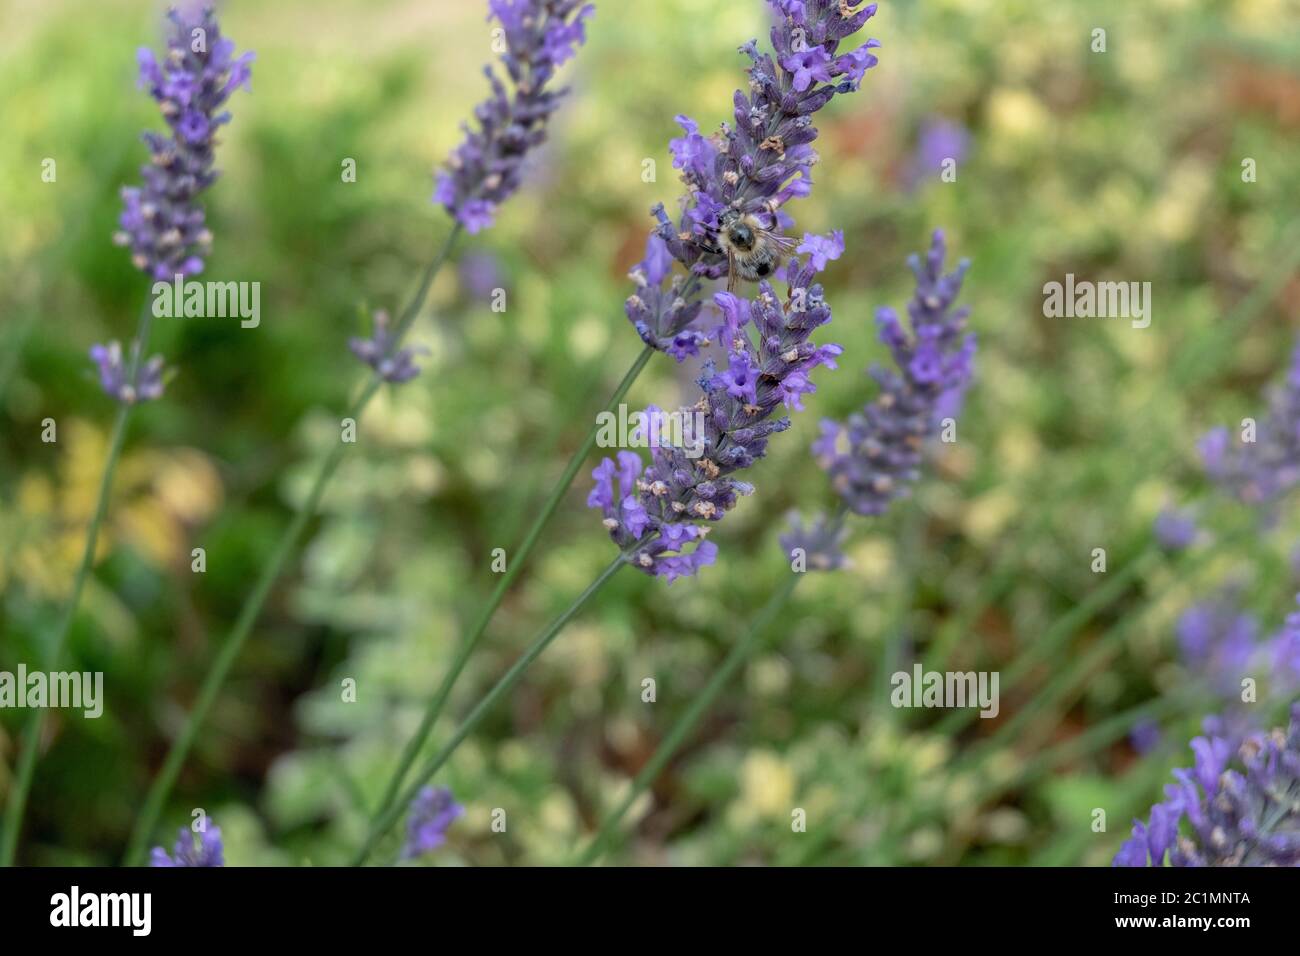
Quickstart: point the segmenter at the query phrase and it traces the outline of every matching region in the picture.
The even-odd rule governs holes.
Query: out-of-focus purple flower
[[[472,251],[462,256],[459,266],[460,278],[465,287],[475,299],[489,299],[497,289],[503,288],[504,282],[500,263],[493,253],[481,251]]]
[[[1271,694],[1291,695],[1300,689],[1300,612],[1293,612],[1287,616],[1283,627],[1280,632],[1269,641],[1268,652]],[[1300,594],[1296,600],[1300,603]]]
[[[907,176],[907,187],[914,189],[922,185],[925,181],[938,178],[946,161],[952,160],[960,165],[969,154],[971,134],[962,124],[940,117],[935,117],[924,122],[920,130],[911,168]]]
[[[822,435],[813,445],[814,454],[829,475],[833,488],[854,512],[863,515],[883,514],[894,499],[907,496],[919,473],[925,441],[935,434],[942,421],[939,410],[963,392],[972,378],[975,335],[965,333],[968,308],[953,309],[968,265],[964,259],[953,273],[942,274],[946,250],[942,232],[936,231],[926,260],[913,255],[909,261],[917,280],[916,292],[908,307],[909,332],[892,309],[884,308],[877,313],[880,340],[890,349],[897,369],[872,368],[871,373],[882,388],[878,397],[846,422],[822,421]]]
[[[832,320],[814,264],[795,258],[783,272],[788,294],[779,297],[769,282],[761,282],[757,298],[748,301],[722,291],[714,297],[722,321],[715,334],[728,353],[726,371],[719,371],[712,360],[705,363],[698,382],[704,394],[694,406],[680,410],[690,420],[702,415],[702,433],[689,450],[661,442],[652,448],[652,462],[642,473],[642,460],[633,452],[620,452],[616,462],[607,458],[591,473],[596,484],[588,499],[589,506],[600,509],[611,538],[623,550],[641,541],[628,560],[642,571],[672,580],[693,573],[716,560],[716,547],[704,536],[753,487],[732,477],[765,455],[769,436],[789,428],[789,418],[775,415],[782,407],[799,407],[798,396],[815,391],[809,375],[819,364],[834,368],[841,348],[834,344],[815,345],[809,340],[813,331]],[[805,237],[805,245],[815,246],[813,237]],[[651,255],[652,270],[660,267]]]
[[[1272,515],[1268,507],[1300,480],[1300,343],[1293,351],[1286,381],[1270,392],[1268,413],[1256,423],[1254,441],[1248,442],[1233,438],[1226,428],[1215,428],[1202,437],[1198,445],[1206,472],[1219,487],[1242,502],[1263,508],[1266,516]]]
[[[224,867],[224,851],[220,828],[214,825],[208,825],[205,830],[197,835],[197,844],[194,835],[188,827],[181,827],[172,853],[170,857],[162,847],[155,847],[151,852],[150,867]]]
[[[1157,516],[1152,527],[1157,541],[1161,548],[1173,552],[1184,550],[1194,542],[1198,530],[1193,516],[1189,512],[1172,509],[1164,509]]]
[[[720,238],[724,215],[748,216],[765,231],[778,234],[794,224],[783,208],[793,199],[810,195],[811,171],[818,158],[812,144],[819,134],[811,119],[836,95],[856,90],[866,70],[876,64],[877,40],[869,40],[848,54],[838,54],[840,43],[856,32],[876,13],[876,3],[769,0],[776,19],[770,35],[776,57],[759,52],[756,40],[740,48],[750,58],[749,87],[734,94],[734,121],[709,138],[700,134],[698,124],[685,115],[676,117],[684,135],[669,142],[671,154],[687,190],[675,223],[661,204],[651,209],[658,222],[643,260],[630,271],[637,288],[625,304],[626,315],[645,343],[682,361],[710,342],[705,332],[693,327],[703,305],[703,280],[726,276],[730,263]],[[800,251],[813,252],[815,267],[820,271],[836,246],[828,244]]]
[[[1229,741],[1214,736],[1193,739],[1194,767],[1174,771],[1176,783],[1165,786],[1166,800],[1153,806],[1148,824],[1135,819],[1132,834],[1113,859],[1116,866],[1162,866],[1167,858],[1173,866],[1300,866],[1300,703],[1291,707],[1290,729],[1248,735],[1236,751],[1237,768],[1230,768],[1233,749]],[[1188,823],[1180,834],[1180,822]]]
[[[114,242],[131,248],[133,264],[157,281],[200,274],[213,240],[196,197],[213,183],[219,173],[213,168],[216,133],[232,116],[221,108],[235,90],[250,83],[252,52],[236,57],[234,42],[222,36],[211,7],[196,11],[171,10],[167,53],[160,62],[149,48],[139,50],[140,83],[159,104],[171,135],[148,132],[143,136],[151,152],[151,162],[141,168],[144,187],[122,189],[124,208]]]
[[[465,138],[438,175],[433,201],[440,204],[472,234],[492,225],[497,207],[519,189],[526,155],[546,140],[546,123],[566,91],[547,88],[557,68],[574,54],[585,39],[585,22],[594,12],[594,6],[581,0],[489,0],[490,19],[496,19],[503,33],[506,49],[500,57],[511,86],[509,90],[489,65],[485,69],[493,94],[474,110],[478,128],[465,127]]]
[[[1159,724],[1149,719],[1143,719],[1134,724],[1129,735],[1130,743],[1139,754],[1147,754],[1156,748],[1162,739],[1162,735]]]
[[[1183,659],[1194,671],[1198,672],[1225,701],[1235,700],[1240,685],[1259,649],[1259,622],[1250,614],[1240,610],[1236,593],[1231,589],[1225,589],[1218,594],[1195,604],[1182,613],[1176,625],[1176,635]]]
[[[163,392],[164,359],[159,354],[138,365],[132,382],[130,364],[124,356],[122,347],[118,341],[111,341],[107,345],[95,344],[89,351],[90,358],[96,364],[102,389],[111,398],[120,403],[128,405],[159,398]]]
[[[842,522],[824,515],[818,515],[805,525],[801,515],[793,511],[789,517],[790,531],[779,538],[780,545],[787,558],[794,562],[802,554],[806,570],[819,571],[833,571],[847,566],[848,560],[841,549],[847,532]]]
[[[349,338],[349,347],[355,356],[373,368],[382,379],[393,384],[400,384],[408,381],[419,375],[420,369],[414,362],[414,355],[428,351],[418,347],[407,347],[395,350],[396,338],[390,326],[390,319],[386,311],[379,311],[374,314],[372,336],[364,339],[357,337]]]
[[[424,787],[412,802],[408,817],[407,838],[402,851],[402,859],[412,859],[441,847],[446,842],[446,833],[452,823],[464,813],[464,807],[455,801],[450,790],[446,788]]]

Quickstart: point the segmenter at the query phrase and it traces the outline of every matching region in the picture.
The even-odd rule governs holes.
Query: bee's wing
[[[768,233],[765,238],[777,248],[783,258],[793,254],[800,241],[796,239],[773,233]]]
[[[729,247],[727,252],[728,264],[728,271],[727,292],[734,292],[737,284],[738,278],[735,255]]]

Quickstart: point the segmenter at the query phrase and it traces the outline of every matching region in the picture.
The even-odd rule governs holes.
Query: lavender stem
[[[599,426],[594,423],[583,443],[575,452],[542,508],[508,563],[507,570],[500,577],[488,601],[428,706],[419,727],[407,743],[372,820],[372,825],[390,810],[402,783],[436,723],[454,686],[512,583],[521,572],[545,528],[549,523],[577,473],[595,445]],[[615,411],[655,351],[651,346],[645,346],[606,404],[606,410]]]
[[[363,865],[372,853],[376,843],[398,820],[426,782],[441,768],[497,701],[517,684],[526,670],[579,612],[628,561],[628,556],[645,543],[644,537],[624,549],[568,607],[532,641],[524,653],[507,672],[485,695],[461,723],[451,738],[419,772],[403,795],[383,812],[372,826],[362,847],[352,862],[353,867]]]
[[[106,514],[114,476],[124,443],[125,433],[135,404],[123,401],[119,406],[111,435],[109,449],[100,483],[95,510],[87,530],[84,548],[69,597],[47,657],[47,669],[54,670],[63,654],[84,586],[93,564],[100,529]],[[28,716],[23,731],[21,751],[14,783],[8,802],[3,832],[0,836],[0,866],[11,866],[14,860],[27,798],[32,782],[47,710],[33,707]],[[145,351],[152,315],[151,302],[146,298],[139,320],[133,346],[133,357],[129,381],[134,381],[140,358]]]
[[[603,821],[596,835],[576,861],[576,865],[584,866],[594,863],[604,853],[620,822],[636,800],[659,775],[737,671],[759,647],[766,632],[780,611],[789,600],[804,574],[791,574],[788,580],[768,601],[745,636],[734,646],[721,665],[660,743],[651,757],[637,775],[624,799]]]
[[[125,857],[127,866],[143,862],[146,846],[152,835],[165,802],[187,757],[199,730],[250,633],[270,592],[311,517],[315,514],[326,487],[343,458],[348,446],[341,441],[323,462],[304,504],[298,509],[244,605],[234,627],[206,675],[195,704],[180,735],[172,746],[150,789],[133,831]],[[462,230],[457,223],[423,274],[420,285],[399,319],[398,330],[402,335],[408,330],[423,304],[433,280],[448,258]],[[345,415],[356,420],[385,381],[377,371]],[[394,342],[394,347],[400,346],[400,335]]]

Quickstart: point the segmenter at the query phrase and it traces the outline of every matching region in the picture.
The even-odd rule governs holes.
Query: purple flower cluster
[[[1233,441],[1228,428],[1214,428],[1202,438],[1198,445],[1207,474],[1223,490],[1248,505],[1268,506],[1300,480],[1300,344],[1294,350],[1285,383],[1271,392],[1267,416],[1257,422],[1253,441]]]
[[[379,311],[374,314],[372,336],[368,338],[352,337],[349,341],[349,348],[356,357],[374,369],[381,379],[393,384],[400,384],[408,381],[419,375],[420,369],[414,362],[414,355],[428,350],[415,347],[396,349],[396,338],[390,327],[390,319],[387,311]]]
[[[1235,591],[1229,588],[1188,608],[1178,619],[1175,629],[1179,649],[1184,662],[1194,671],[1202,676],[1217,693],[1228,699],[1236,698],[1242,677],[1247,676],[1252,661],[1258,659],[1260,625],[1254,616],[1239,609],[1239,602]]]
[[[937,180],[943,169],[943,164],[951,159],[959,164],[964,161],[970,149],[971,137],[969,130],[961,124],[942,117],[931,117],[921,127],[910,170],[907,175],[907,185],[909,189],[917,189],[928,180]]]
[[[749,301],[723,291],[713,297],[723,320],[714,333],[727,349],[727,367],[720,372],[712,359],[704,364],[698,383],[704,392],[699,401],[678,414],[701,416],[702,427],[690,449],[653,441],[651,464],[643,471],[639,455],[621,451],[616,462],[606,458],[591,474],[596,483],[588,498],[588,506],[601,509],[613,542],[624,549],[641,542],[629,558],[634,567],[669,580],[692,574],[715,560],[717,546],[703,540],[709,531],[753,487],[732,477],[765,455],[769,436],[790,427],[787,416],[773,417],[779,407],[802,409],[801,396],[816,391],[809,374],[819,365],[835,368],[835,359],[842,351],[838,344],[814,345],[809,339],[812,332],[832,319],[814,263],[794,258],[787,264],[784,275],[789,293],[781,300],[767,281],[761,282],[757,298]],[[831,238],[836,256],[842,249],[842,238]],[[805,238],[805,245],[816,245],[811,236]]]
[[[944,275],[945,244],[942,232],[936,231],[926,260],[913,256],[908,260],[916,277],[916,292],[908,307],[910,335],[893,309],[883,308],[877,314],[880,340],[890,349],[898,371],[874,368],[870,372],[882,388],[877,398],[845,423],[829,420],[822,421],[822,436],[812,445],[815,456],[829,475],[833,487],[852,511],[861,515],[883,514],[893,500],[906,496],[919,474],[925,440],[933,435],[943,418],[955,413],[972,375],[976,336],[964,332],[969,309],[953,309],[969,262],[963,261],[954,272]]]
[[[224,851],[220,829],[214,825],[209,825],[198,837],[197,845],[189,828],[181,827],[171,857],[160,846],[152,849],[149,866],[154,867],[224,867]]]
[[[129,405],[138,402],[158,399],[163,393],[164,360],[159,354],[139,365],[132,380],[131,370],[118,341],[112,341],[107,345],[96,344],[89,350],[90,358],[97,364],[101,387],[107,395],[120,403]]]
[[[834,571],[846,567],[848,560],[841,549],[847,532],[841,521],[820,514],[805,525],[799,513],[792,513],[789,517],[790,530],[778,540],[784,553],[794,561],[802,554],[804,562],[803,570],[824,571]]]
[[[191,276],[201,273],[212,239],[196,197],[214,182],[218,174],[213,167],[217,128],[230,121],[229,112],[217,112],[236,89],[249,84],[252,52],[234,58],[235,43],[223,37],[210,7],[196,15],[170,10],[171,28],[166,56],[160,64],[150,49],[139,50],[140,83],[158,101],[170,134],[145,133],[152,161],[141,168],[145,187],[122,189],[124,206],[115,243],[131,247],[133,264],[156,280],[168,280],[177,275]]]
[[[1241,769],[1229,768],[1235,748],[1223,737],[1211,735],[1193,739],[1194,767],[1174,771],[1176,783],[1165,786],[1166,800],[1153,806],[1147,823],[1135,819],[1131,838],[1124,843],[1114,860],[1114,866],[1163,866],[1166,856],[1173,866],[1300,866],[1300,703],[1291,707],[1290,729],[1248,735],[1235,751]],[[1180,833],[1181,821],[1186,820],[1188,826]]]
[[[648,240],[645,258],[629,272],[638,289],[626,302],[625,313],[645,343],[682,361],[708,342],[706,333],[692,327],[702,308],[701,279],[724,276],[730,267],[718,239],[724,213],[750,216],[766,230],[775,233],[794,225],[782,209],[790,200],[810,194],[817,155],[811,144],[819,136],[811,118],[837,94],[856,90],[867,69],[877,64],[874,39],[847,53],[838,53],[841,42],[861,29],[877,10],[875,2],[858,8],[858,0],[768,0],[779,18],[770,34],[776,57],[760,53],[754,40],[740,48],[751,59],[749,93],[737,91],[734,97],[734,127],[725,123],[717,135],[706,138],[689,116],[676,117],[685,135],[669,142],[674,164],[687,188],[678,222],[674,223],[660,204],[652,210],[659,223]],[[674,273],[674,261],[684,266],[687,274]]]
[[[1189,511],[1166,508],[1159,513],[1153,523],[1153,532],[1160,547],[1169,552],[1181,551],[1191,546],[1197,536],[1198,530],[1194,516]]]
[[[499,22],[506,48],[501,58],[514,91],[510,92],[489,66],[484,68],[492,88],[492,96],[475,108],[478,130],[465,127],[465,139],[448,160],[446,168],[439,173],[433,200],[441,205],[472,234],[493,224],[496,207],[519,189],[525,156],[546,139],[546,123],[566,91],[545,89],[558,67],[571,58],[586,39],[584,21],[594,13],[593,5],[576,0],[489,0],[490,16]]]
[[[1289,613],[1280,631],[1261,640],[1259,621],[1249,613],[1241,610],[1234,589],[1225,588],[1220,593],[1189,608],[1177,621],[1176,632],[1182,658],[1225,703],[1232,705],[1239,703],[1243,678],[1267,675],[1267,698],[1276,701],[1300,690],[1300,612]]]
[[[454,821],[464,814],[464,807],[455,801],[450,790],[446,788],[424,787],[412,802],[409,812],[407,839],[402,851],[402,859],[412,859],[436,849],[445,844],[446,832]]]

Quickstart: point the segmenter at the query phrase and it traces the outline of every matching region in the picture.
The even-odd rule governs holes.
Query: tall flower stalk
[[[769,34],[776,56],[762,54],[753,40],[740,49],[750,58],[748,93],[738,90],[733,98],[735,126],[724,124],[716,135],[706,139],[688,116],[677,117],[685,135],[669,142],[674,164],[686,188],[676,222],[660,205],[651,210],[656,224],[647,242],[645,258],[629,272],[635,288],[625,303],[625,313],[645,345],[625,375],[605,408],[615,410],[654,352],[665,352],[681,363],[710,342],[708,331],[699,327],[707,281],[726,275],[730,264],[717,239],[724,214],[747,216],[773,232],[794,224],[784,209],[791,200],[811,194],[811,169],[818,158],[811,145],[818,135],[812,116],[839,94],[856,91],[866,71],[877,64],[874,39],[844,54],[839,45],[862,28],[878,9],[875,3],[861,5],[861,0],[766,0],[778,19]],[[397,794],[442,712],[454,686],[508,590],[520,574],[580,468],[597,443],[598,426],[595,421],[520,543],[427,707],[419,727],[408,742],[371,823],[377,825],[398,806]],[[696,568],[712,555],[712,547],[654,566]],[[825,268],[817,249],[809,248],[818,269]],[[658,554],[669,549],[661,535]],[[674,532],[689,526],[673,522]]]
[[[402,384],[418,375],[414,351],[402,344],[422,308],[434,279],[446,262],[462,232],[476,233],[491,224],[496,208],[518,189],[527,155],[545,140],[547,121],[564,92],[546,89],[557,67],[572,55],[585,38],[583,23],[593,8],[570,0],[489,0],[490,13],[503,28],[506,47],[502,58],[512,91],[488,69],[493,95],[476,109],[477,128],[465,128],[465,138],[438,176],[433,201],[445,207],[455,224],[423,274],[416,290],[394,324],[384,312],[375,315],[372,337],[349,342],[352,353],[373,372],[345,415],[357,421],[383,384]],[[247,640],[273,586],[286,565],[348,447],[341,441],[322,462],[304,502],[297,510],[263,570],[207,674],[185,724],[153,782],[135,826],[126,855],[127,863],[140,863],[170,791],[225,680]]]
[[[161,65],[147,47],[139,50],[140,83],[159,105],[169,133],[145,132],[152,161],[140,168],[144,186],[122,189],[123,208],[114,242],[130,248],[133,265],[155,281],[201,272],[213,240],[197,197],[214,183],[220,173],[213,167],[216,129],[230,120],[230,113],[220,110],[232,93],[249,82],[253,53],[235,57],[235,44],[223,36],[211,8],[192,14],[170,11],[166,55]],[[134,336],[125,353],[117,341],[90,349],[103,391],[119,406],[84,548],[64,610],[46,652],[46,667],[53,670],[61,660],[86,581],[89,576],[132,410],[140,402],[161,398],[164,374],[161,356],[144,360],[152,315],[151,303],[145,301]],[[45,722],[43,709],[33,709],[24,727],[21,752],[0,835],[0,865],[13,864]]]
[[[588,503],[605,514],[604,524],[622,550],[593,583],[538,635],[503,678],[494,685],[457,728],[451,739],[420,769],[400,800],[380,814],[353,863],[365,863],[382,835],[399,820],[401,808],[441,768],[492,707],[518,682],[526,668],[626,563],[669,581],[713,561],[714,551],[700,558],[702,527],[692,522],[720,519],[739,492],[731,474],[762,456],[768,436],[782,427],[735,438],[729,434],[737,398],[749,430],[766,423],[777,402],[765,405],[758,397],[758,377],[767,388],[789,396],[792,405],[812,387],[782,388],[780,374],[799,375],[792,357],[757,376],[741,371],[742,362],[730,362],[728,378],[707,367],[700,381],[706,425],[702,461],[713,463],[692,469],[681,467],[683,450],[666,444],[656,448],[651,467],[642,475],[635,455],[605,462],[592,473],[596,483]],[[967,313],[954,307],[966,263],[950,276],[943,276],[944,238],[937,232],[925,264],[912,257],[919,289],[910,309],[912,335],[904,335],[893,312],[881,310],[882,334],[901,370],[897,376],[876,376],[891,385],[876,401],[886,406],[918,387],[933,397],[931,423],[964,392],[972,372],[973,336],[962,336]],[[781,353],[810,361],[818,348],[806,342],[808,331],[830,320],[811,261],[807,266],[795,260],[785,270],[792,292],[782,309],[778,333],[772,291],[765,282],[757,299],[743,305],[733,297],[719,295],[725,337],[735,352],[744,351],[742,315],[755,323],[762,342],[789,344],[784,335],[800,336],[798,345]],[[602,842],[634,799],[672,755],[738,667],[758,645],[764,631],[794,590],[797,578],[778,591],[753,628],[666,739],[651,768],[638,777],[631,796],[607,826]],[[839,522],[853,501],[846,498],[833,518],[813,526],[819,552],[833,549],[816,562],[829,568],[844,563],[838,555]],[[920,381],[910,367],[919,354],[928,358]],[[692,541],[697,546],[689,555],[671,554]],[[928,373],[936,362],[942,374]],[[908,403],[904,410],[914,414],[916,405]],[[805,246],[819,246],[806,236]],[[806,310],[795,303],[811,303]]]
[[[830,516],[820,516],[805,524],[796,514],[780,543],[783,551],[799,571],[836,571],[848,563],[841,546],[846,535],[844,521],[849,511],[874,517],[882,514],[918,480],[926,445],[938,436],[943,417],[954,415],[973,374],[974,336],[965,332],[968,309],[954,307],[968,263],[963,261],[952,274],[942,273],[946,250],[942,233],[936,232],[927,258],[912,256],[910,263],[916,278],[916,292],[908,307],[909,329],[890,308],[879,310],[880,340],[890,348],[896,369],[874,368],[871,373],[881,387],[879,395],[848,423],[822,422],[823,437],[813,447],[841,500]],[[792,572],[667,734],[634,779],[623,799],[603,820],[594,838],[576,860],[582,865],[593,863],[606,851],[626,813],[664,769],[737,672],[763,646],[769,629],[805,575]]]

